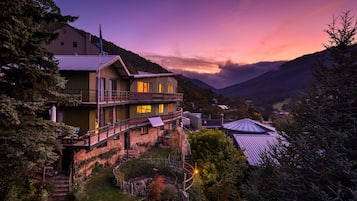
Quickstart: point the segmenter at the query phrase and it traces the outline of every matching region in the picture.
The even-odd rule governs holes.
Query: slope
[[[295,95],[299,92],[308,87],[313,80],[313,69],[316,64],[318,59],[322,59],[326,54],[326,52],[322,51],[297,58],[284,64],[276,71],[271,71],[252,79],[245,82],[230,86],[217,91],[225,96],[234,98],[235,97],[240,97],[246,99],[251,99],[254,103],[261,104],[271,104],[280,101],[284,100],[286,98],[291,97]]]

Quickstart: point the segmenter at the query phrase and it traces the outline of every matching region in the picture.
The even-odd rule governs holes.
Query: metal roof
[[[59,64],[59,69],[63,71],[98,71],[99,67],[102,69],[115,63],[116,62],[122,64],[118,66],[117,70],[126,75],[135,78],[140,78],[163,77],[170,77],[180,75],[176,73],[159,73],[139,72],[139,74],[132,74],[126,66],[119,55],[105,55],[101,56],[97,55],[55,55],[55,60],[58,60]]]
[[[152,127],[156,127],[163,126],[164,124],[160,116],[156,117],[152,117],[148,118],[152,126]]]
[[[58,64],[60,70],[65,70],[86,71],[96,71],[100,68],[101,69],[107,66],[112,64],[116,61],[117,61],[121,60],[119,56],[117,55],[109,55],[105,56],[93,55],[55,55],[55,60],[58,60],[59,64],[59,66]]]
[[[275,131],[275,129],[267,125],[262,124],[256,121],[246,118],[244,119],[243,119],[227,123],[226,123],[222,125],[224,129],[235,131],[236,131],[239,133],[264,133],[268,132]]]
[[[258,166],[261,162],[261,154],[266,151],[270,149],[269,145],[273,145],[278,143],[278,138],[281,136],[277,134],[233,134],[234,140],[236,141],[240,148],[244,150],[244,153],[247,158],[249,164],[253,166]]]

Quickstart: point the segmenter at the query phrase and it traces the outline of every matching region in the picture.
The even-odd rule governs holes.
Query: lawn
[[[129,196],[124,194],[120,192],[118,188],[114,187],[112,183],[110,177],[111,179],[112,171],[113,167],[109,167],[102,170],[96,175],[91,178],[87,183],[85,186],[85,192],[87,193],[87,197],[86,201],[132,201],[136,200],[135,197]]]
[[[91,177],[89,181],[85,185],[84,190],[86,198],[82,198],[83,201],[133,201],[138,200],[138,197],[131,196],[121,193],[119,189],[112,184],[111,179],[113,167],[108,167],[101,170],[95,175]],[[155,147],[148,152],[141,155],[140,158],[157,158],[159,157],[166,158],[172,153],[170,149],[162,149]],[[142,168],[147,169],[142,166],[145,165],[141,162],[139,162],[135,159],[127,162],[126,166],[129,166],[128,170],[131,174],[136,174],[137,170],[142,170]],[[152,174],[152,166],[151,164],[148,172]]]

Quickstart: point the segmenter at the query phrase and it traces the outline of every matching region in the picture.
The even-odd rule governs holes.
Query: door
[[[116,80],[112,80],[111,78],[109,86],[109,96],[110,100],[116,100],[117,98],[117,82]]]
[[[125,132],[124,135],[124,149],[126,150],[130,149],[130,137],[129,132]]]

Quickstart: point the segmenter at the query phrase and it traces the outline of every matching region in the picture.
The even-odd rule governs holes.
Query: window
[[[137,84],[137,92],[149,92],[149,84],[148,82],[138,81]]]
[[[141,134],[148,134],[148,128],[146,125],[145,127],[141,127],[140,130]]]
[[[109,88],[109,99],[112,100],[114,99],[114,101],[117,97],[117,80],[110,79]]]
[[[161,93],[163,92],[163,84],[161,83],[159,83],[158,88],[158,92]]]
[[[159,113],[164,113],[164,104],[159,104]]]
[[[168,112],[174,112],[174,105],[173,104],[169,104],[168,107]]]
[[[78,42],[74,41],[73,40],[73,44],[72,44],[74,48],[77,48],[78,46]]]
[[[137,108],[137,113],[150,113],[151,111],[151,105],[138,105]]]
[[[173,89],[173,85],[168,85],[168,93],[174,93]]]

